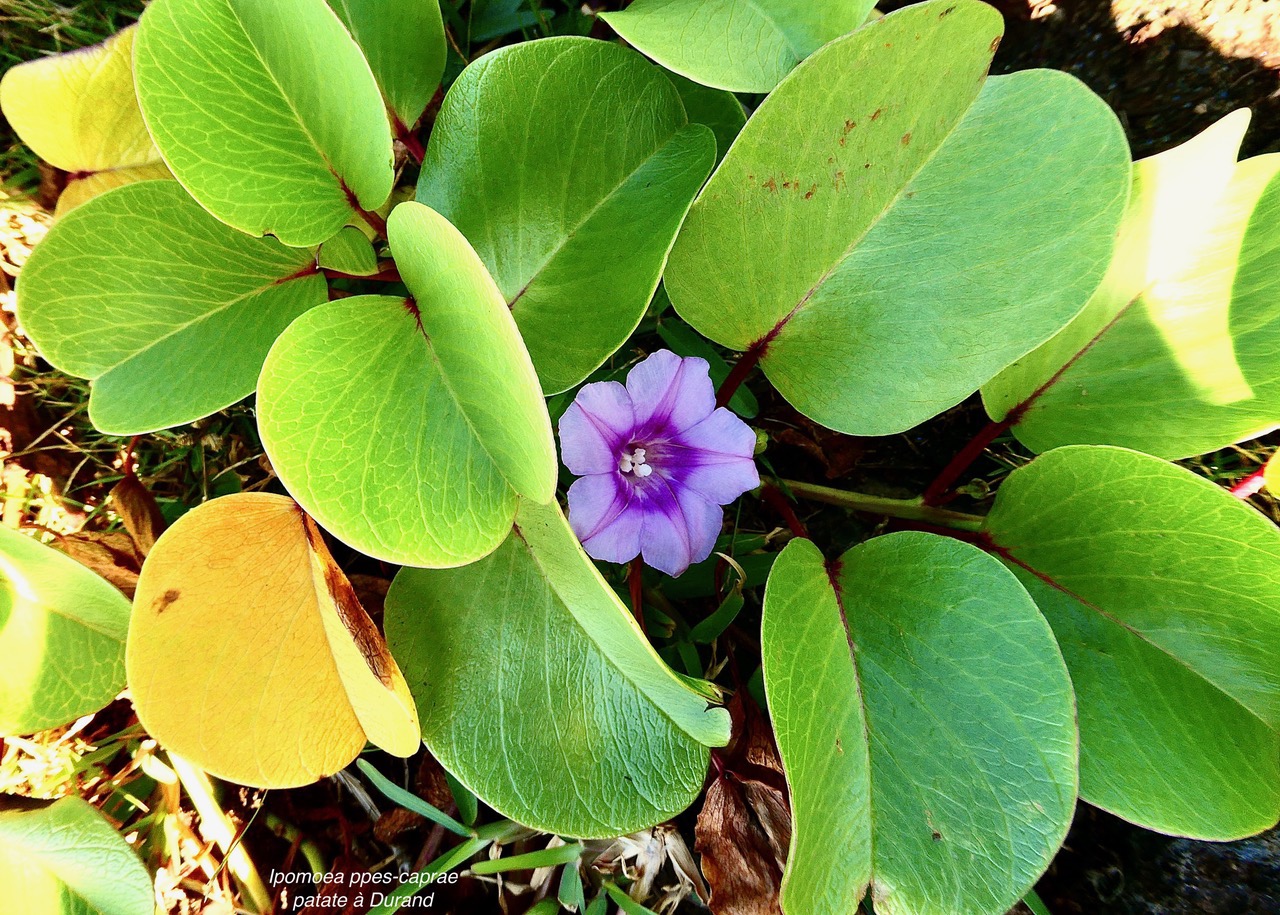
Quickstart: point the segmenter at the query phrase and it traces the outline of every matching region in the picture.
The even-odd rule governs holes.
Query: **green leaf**
[[[731,92],[707,87],[674,73],[666,74],[678,91],[691,123],[702,124],[710,128],[715,135],[717,146],[717,164],[722,160],[746,122],[747,116],[742,104]]]
[[[353,227],[345,227],[336,235],[321,246],[317,258],[317,266],[357,276],[369,276],[378,272],[378,258],[371,241],[360,229]]]
[[[531,363],[501,296],[465,239],[443,217],[416,203],[406,203],[394,210],[389,221],[390,239],[402,276],[417,301],[374,295],[343,299],[314,310],[292,325],[281,337],[266,360],[260,382],[259,426],[267,453],[288,490],[320,524],[354,548],[385,561],[418,566],[452,566],[470,562],[492,551],[507,535],[516,512],[516,493],[545,502],[553,497],[558,473],[550,423]]]
[[[423,0],[326,0],[359,44],[376,79],[388,108],[398,120],[402,128],[411,128],[418,122],[440,83],[445,67],[447,49],[443,20],[439,3]]]
[[[21,911],[43,915],[153,915],[155,904],[150,876],[130,846],[95,809],[79,797],[64,797],[44,807],[0,810],[0,898],[20,904]]]
[[[0,736],[27,734],[62,725],[106,706],[125,685],[124,654],[131,605],[118,590],[68,557],[8,528],[0,528],[0,657],[4,658],[5,675],[0,682]]]
[[[1068,444],[1107,444],[1129,447],[1175,460],[1258,436],[1280,425],[1280,375],[1275,370],[1275,352],[1280,343],[1280,156],[1263,156],[1236,163],[1237,152],[1250,118],[1248,110],[1229,115],[1187,143],[1135,164],[1133,193],[1111,269],[1084,311],[1055,337],[1004,371],[982,390],[991,417],[1010,423],[1016,436],[1036,452]]]
[[[418,697],[425,744],[447,769],[491,807],[531,827],[567,836],[610,837],[651,826],[684,810],[699,794],[709,758],[708,746],[726,743],[730,721],[723,709],[713,708],[660,661],[632,618],[583,551],[558,508],[522,501],[514,532],[494,554],[472,565],[450,571],[401,570],[387,598],[387,638]]]
[[[148,181],[124,186],[94,199],[60,219],[26,264],[18,289],[18,310],[23,327],[48,361],[63,372],[92,380],[89,414],[98,430],[115,435],[140,434],[195,421],[252,394],[268,348],[294,318],[327,298],[325,281],[314,273],[313,251],[288,248],[273,239],[251,238],[216,221],[172,181]]]
[[[274,234],[287,245],[319,245],[359,216],[359,210],[377,210],[389,197],[393,183],[391,132],[377,84],[358,46],[324,0],[155,0],[141,17],[134,62],[139,101],[153,140],[176,177],[205,208],[228,224],[253,235]]]
[[[770,92],[796,65],[827,42],[861,26],[874,6],[874,0],[808,0],[800,4],[790,0],[637,0],[624,11],[601,15],[625,40],[673,72],[709,86],[739,92]]]
[[[575,386],[624,343],[637,326],[657,286],[672,243],[693,198],[714,164],[715,144],[709,128],[689,124],[677,91],[660,71],[633,51],[595,39],[564,37],[517,44],[486,55],[466,69],[447,94],[431,136],[418,187],[418,199],[448,217],[470,241],[492,273],[524,337],[547,395]]]
[[[1081,736],[1081,797],[1148,829],[1221,841],[1257,833],[1280,820],[1280,531],[1270,520],[1206,479],[1156,458],[1119,448],[1072,446],[1051,451],[1010,475],[1001,487],[985,528],[994,549],[1014,569],[1053,627],[1076,686]]]
[[[796,539],[782,551],[766,588],[761,648],[768,704],[790,789],[794,826],[781,900],[788,915],[848,915],[870,886],[877,910],[898,913],[1005,913],[1033,885],[1063,841],[1075,807],[1076,739],[1071,684],[1049,628],[1015,578],[995,560],[970,545],[924,533],[906,532],[872,539],[828,565],[812,542]]]
[[[470,39],[472,43],[486,42],[518,30],[533,27],[539,24],[538,16],[527,6],[528,0],[472,0],[469,15],[469,23]],[[555,13],[549,10],[543,13],[549,20]]]
[[[1128,190],[1130,165],[1124,135],[1112,112],[1081,83],[1061,72],[1037,70],[983,79],[1002,26],[998,13],[975,0],[945,0],[909,6],[826,46],[783,82],[759,107],[692,208],[672,253],[664,282],[676,309],[694,328],[724,346],[763,353],[762,368],[781,394],[804,414],[830,428],[859,436],[900,432],[958,403],[1002,369],[1056,332],[1082,307],[1106,269]]]
[[[570,843],[536,851],[478,863],[470,869],[476,874],[493,874],[519,870],[556,866],[576,862],[583,856],[584,846],[578,843]]]

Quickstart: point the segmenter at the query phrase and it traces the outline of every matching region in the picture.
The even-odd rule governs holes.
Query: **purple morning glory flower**
[[[709,556],[722,527],[723,506],[760,483],[753,456],[756,439],[753,431],[729,410],[717,407],[707,361],[696,357],[682,358],[665,349],[652,354],[629,371],[626,384],[603,382],[584,385],[561,420],[559,430],[564,464],[579,478],[568,491],[570,524],[591,557],[624,564],[642,553],[645,563],[675,577]]]

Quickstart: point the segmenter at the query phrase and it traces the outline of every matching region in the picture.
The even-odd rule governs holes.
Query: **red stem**
[[[420,166],[425,156],[425,149],[415,132],[410,128],[396,115],[392,113],[392,123],[396,136],[405,147],[410,156]]]
[[[766,337],[752,345],[741,357],[727,376],[717,392],[716,401],[717,408],[726,406],[733,395],[763,356],[771,338]]]
[[[1230,490],[1230,494],[1238,499],[1245,500],[1261,491],[1265,484],[1265,465],[1238,482]]]
[[[928,486],[923,495],[922,500],[925,505],[936,507],[950,502],[954,495],[948,496],[950,490],[959,478],[983,453],[995,438],[1007,431],[1016,419],[1014,412],[1000,422],[990,422],[972,439],[963,448]]]
[[[771,484],[766,484],[762,487],[761,494],[762,500],[769,504],[785,521],[788,527],[796,537],[808,539],[807,530],[796,514],[791,504],[781,490]]]
[[[643,633],[647,636],[643,611],[643,582],[642,577],[643,563],[640,557],[636,557],[631,560],[629,571],[629,587],[633,613]]]
[[[394,262],[386,261],[380,264],[381,269],[377,273],[370,275],[360,275],[347,273],[327,268],[322,269],[324,276],[330,279],[346,279],[393,283],[401,281],[401,277]]]

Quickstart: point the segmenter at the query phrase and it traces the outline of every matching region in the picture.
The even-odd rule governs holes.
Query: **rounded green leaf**
[[[0,811],[0,898],[20,905],[20,911],[34,915],[154,915],[155,905],[151,879],[137,855],[121,835],[88,803],[77,797],[65,797],[45,806]]]
[[[1122,129],[1106,105],[1073,77],[1054,71],[1029,71],[987,80],[983,77],[1002,29],[999,14],[975,0],[946,0],[907,7],[826,46],[790,75],[756,111],[691,210],[671,255],[664,282],[676,309],[694,328],[725,346],[761,353],[764,372],[788,401],[812,419],[847,434],[880,435],[902,431],[963,400],[997,372],[1056,332],[1083,306],[1107,267],[1128,188],[1130,165]]]
[[[1082,797],[1135,823],[1164,832],[1221,841],[1258,832],[1280,820],[1280,532],[1271,521],[1208,480],[1156,458],[1119,448],[1074,446],[1051,451],[1010,475],[1002,485],[985,527],[993,549],[1013,568],[1052,625],[1070,669],[1079,704]]]
[[[584,38],[565,37],[519,44],[491,53],[468,67],[449,90],[432,133],[418,188],[418,199],[446,216],[465,234],[492,273],[524,337],[546,394],[558,393],[580,382],[625,342],[639,322],[658,284],[670,247],[693,198],[715,162],[715,142],[708,128],[689,125],[677,91],[659,69],[622,46]]]
[[[812,542],[796,539],[779,555],[767,584],[762,629],[762,655],[768,704],[790,790],[794,824],[781,898],[787,915],[849,915],[869,888],[877,911],[905,915],[948,912],[1002,915],[1026,893],[1062,844],[1073,813],[1076,793],[1076,732],[1070,680],[1050,630],[1017,580],[999,562],[970,545],[924,533],[908,532],[872,539],[828,565]]]
[[[358,46],[324,0],[154,0],[141,19],[135,50],[135,72],[139,101],[151,135],[174,175],[215,217],[251,235],[274,234],[287,245],[317,245],[358,217],[358,209],[375,210],[387,200],[393,185],[391,132],[376,81]]]
[[[355,227],[345,227],[336,235],[320,246],[316,260],[319,267],[330,269],[356,276],[369,276],[378,272],[378,257],[372,243],[365,233]]]
[[[329,4],[347,27],[361,48],[376,79],[388,108],[404,128],[412,128],[422,115],[440,83],[444,71],[447,51],[443,20],[439,4],[428,0],[328,0]]]
[[[717,147],[717,164],[722,160],[748,119],[743,105],[733,93],[704,86],[673,73],[668,73],[668,77],[677,89],[691,123],[702,124],[710,128],[715,135]]]
[[[533,828],[568,836],[611,837],[650,826],[683,811],[700,792],[712,747],[728,742],[729,717],[663,664],[623,605],[582,550],[558,507],[522,501],[513,532],[496,552],[473,565],[449,571],[401,570],[388,593],[385,619],[388,642],[417,698],[425,745],[459,781],[499,812]]]
[[[803,59],[827,42],[861,26],[875,5],[873,0],[751,0],[636,0],[624,11],[605,13],[601,17],[628,42],[672,71],[708,86],[739,92],[769,92]]]
[[[62,725],[106,706],[125,685],[124,654],[131,605],[119,591],[68,557],[17,532],[0,527],[0,658],[4,658],[4,676],[0,681],[0,735],[27,734]]]
[[[992,418],[1009,422],[1018,438],[1037,452],[1069,444],[1105,444],[1130,447],[1173,460],[1206,452],[1262,434],[1280,425],[1280,380],[1275,355],[1280,343],[1280,155],[1266,155],[1236,163],[1237,152],[1250,118],[1248,110],[1229,115],[1187,143],[1136,164],[1132,197],[1121,231],[1116,255],[1107,276],[1082,313],[1049,341],[1004,371],[983,388],[983,399]]]
[[[257,239],[231,229],[210,216],[173,181],[146,181],[124,186],[92,200],[60,219],[27,262],[17,289],[20,323],[48,361],[67,373],[92,380],[89,416],[100,431],[117,435],[141,434],[190,422],[224,408],[252,393],[265,355],[276,337],[295,317],[327,298],[325,281],[314,272],[313,251],[288,248],[273,239]]]
[[[259,384],[259,426],[264,446],[285,486],[310,515],[340,539],[364,553],[394,563],[436,567],[461,565],[488,554],[507,536],[515,513],[517,492],[546,501],[554,495],[557,467],[550,423],[529,358],[498,291],[466,241],[441,216],[411,202],[394,210],[388,227],[400,270],[415,299],[369,296],[342,299],[313,310],[286,330],[267,357]]]

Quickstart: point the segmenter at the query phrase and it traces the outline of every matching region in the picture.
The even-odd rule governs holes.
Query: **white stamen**
[[[646,448],[636,448],[630,453],[623,453],[620,458],[618,466],[620,471],[624,473],[635,473],[637,477],[644,478],[649,476],[652,472],[652,467],[646,463]]]

